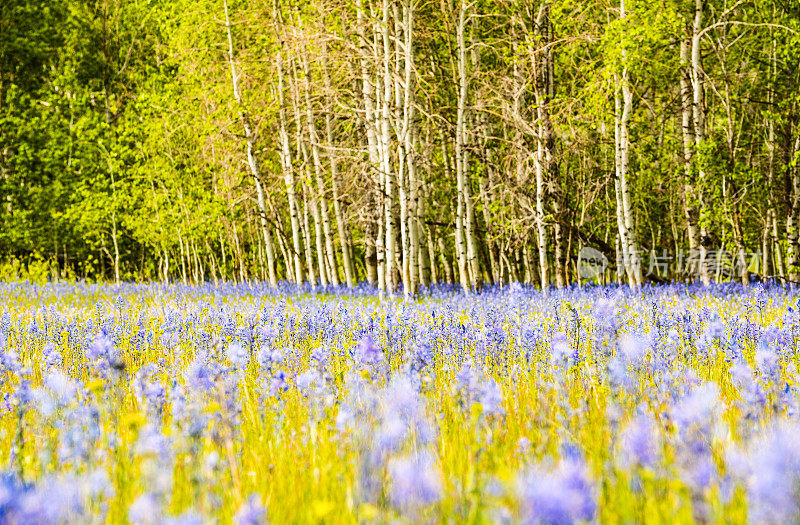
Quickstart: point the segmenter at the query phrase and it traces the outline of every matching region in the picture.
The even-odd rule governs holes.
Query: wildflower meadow
[[[0,522],[5,523],[683,523],[788,523],[800,518],[800,422],[798,416],[798,296],[778,286],[723,284],[706,287],[675,285],[642,288],[586,287],[541,292],[518,284],[466,295],[441,288],[426,288],[415,301],[379,296],[371,289],[274,288],[256,284],[184,285],[1,284],[0,289],[0,462]]]

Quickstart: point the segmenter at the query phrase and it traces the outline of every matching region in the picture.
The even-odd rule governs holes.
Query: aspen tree
[[[614,97],[615,105],[615,190],[617,197],[617,216],[620,240],[622,247],[623,262],[630,287],[637,287],[641,285],[642,278],[638,247],[633,227],[633,215],[628,184],[629,168],[629,124],[632,107],[633,96],[630,84],[630,76],[627,64],[626,44],[622,42],[622,56],[621,73],[615,75],[616,84]],[[620,21],[624,24],[627,17],[625,6],[625,0],[620,0]]]
[[[225,24],[228,41],[228,59],[231,73],[232,85],[235,100],[238,106],[245,137],[248,163],[254,182],[257,194],[257,200],[261,227],[266,247],[269,282],[273,286],[277,286],[277,277],[275,263],[274,247],[270,231],[267,222],[267,215],[261,171],[255,154],[256,146],[256,139],[250,120],[249,115],[245,108],[242,98],[240,83],[239,84],[240,74],[237,70],[234,53],[234,46],[227,0],[223,0],[225,16]]]
[[[285,96],[285,76],[282,63],[282,56],[284,47],[282,21],[277,0],[273,0],[273,14],[280,45],[276,55],[276,70],[278,78],[279,132],[281,162],[289,210],[292,239],[292,248],[294,275],[294,280],[298,285],[303,282],[301,255],[300,226],[296,196],[296,189],[292,159],[292,153],[289,138]]]

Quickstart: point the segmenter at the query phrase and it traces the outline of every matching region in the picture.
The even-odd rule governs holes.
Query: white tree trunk
[[[323,65],[324,79],[328,100],[328,105],[325,116],[325,128],[331,174],[331,185],[333,197],[334,213],[336,220],[340,246],[345,276],[345,282],[348,288],[352,288],[355,283],[355,272],[349,246],[347,232],[345,231],[348,227],[345,221],[341,203],[341,196],[339,191],[337,155],[333,142],[332,103],[333,93],[327,65],[327,58],[323,49],[323,57],[325,61]]]
[[[374,82],[370,75],[369,60],[374,57],[377,64],[378,45],[377,38],[377,29],[373,26],[370,39],[367,38],[365,14],[363,9],[361,0],[356,0],[357,12],[357,26],[360,42],[360,63],[362,87],[362,94],[364,106],[364,124],[366,132],[369,163],[378,199],[378,226],[374,242],[376,255],[378,289],[382,296],[386,291],[385,268],[385,257],[383,227],[384,222],[383,218],[384,178],[381,168],[380,142],[378,136],[378,123],[379,117],[376,102],[380,82],[377,76]]]
[[[397,4],[393,2],[394,30],[394,111],[393,127],[398,140],[396,145],[397,159],[396,178],[400,211],[400,218],[399,222],[401,243],[398,255],[401,255],[399,263],[404,296],[406,300],[410,299],[411,293],[411,278],[409,228],[409,196],[407,156],[407,143],[404,137],[408,130],[408,125],[406,118],[408,109],[405,104],[406,90],[404,83],[404,78],[401,74],[401,65],[404,61],[404,50],[405,36],[401,39],[403,23],[400,19],[397,8]]]
[[[268,223],[261,172],[255,153],[255,137],[248,114],[243,103],[239,81],[239,74],[236,67],[232,32],[227,0],[224,0],[225,22],[228,41],[228,57],[232,78],[232,86],[235,100],[238,105],[246,142],[248,164],[253,178],[257,196],[257,202],[259,210],[260,224],[266,247],[267,257],[268,275],[270,286],[277,286],[277,275],[275,265],[275,259],[274,248]],[[115,267],[117,279],[119,281],[118,263]]]
[[[789,209],[787,215],[786,229],[788,242],[787,253],[787,271],[788,277],[793,287],[800,279],[800,236],[798,233],[798,226],[800,223],[800,167],[791,165],[787,168],[790,170],[790,190]],[[800,149],[800,137],[798,137],[794,143],[790,158],[795,159]]]
[[[321,156],[319,149],[319,141],[311,99],[310,90],[311,77],[307,50],[304,50],[304,72],[306,79],[304,93],[305,97],[307,125],[315,175],[316,189],[314,212],[317,225],[317,239],[320,271],[324,285],[326,285],[326,276],[332,285],[338,286],[339,282],[336,267],[336,262],[327,203]],[[324,237],[324,249],[320,249],[321,243]],[[320,221],[322,231],[320,235]]]
[[[617,84],[615,92],[615,156],[616,180],[615,184],[618,208],[617,217],[624,264],[630,287],[638,287],[642,280],[640,268],[638,248],[633,229],[633,215],[628,184],[629,150],[630,145],[628,131],[633,96],[630,85],[628,66],[624,63],[626,54],[623,48],[623,68],[621,73],[617,78]],[[620,1],[620,18],[625,21],[626,16],[624,0]]]
[[[381,168],[384,179],[385,245],[385,278],[388,290],[394,292],[396,285],[395,279],[396,249],[396,243],[394,225],[394,200],[393,167],[391,147],[391,113],[393,81],[392,77],[391,58],[392,54],[389,21],[389,0],[382,0],[382,21],[380,28],[382,40],[383,62],[382,96],[380,118],[381,160]]]
[[[469,165],[468,152],[466,148],[466,128],[469,79],[467,75],[467,48],[465,38],[465,34],[467,19],[467,0],[461,0],[456,31],[457,47],[457,60],[459,91],[457,113],[455,145],[455,156],[457,183],[458,201],[456,209],[456,250],[458,258],[459,280],[464,292],[468,293],[473,287],[473,277],[471,273],[469,240],[472,223],[469,219],[469,213],[472,208],[469,198],[469,184],[468,175]]]
[[[299,215],[296,194],[296,187],[292,161],[292,153],[289,138],[285,96],[285,78],[282,63],[282,50],[278,50],[276,61],[276,68],[278,76],[279,118],[280,157],[286,191],[290,217],[290,222],[292,237],[292,249],[294,276],[294,282],[300,285],[303,281],[301,255],[300,226]],[[273,6],[276,23],[279,23],[279,15],[276,1]],[[282,36],[279,28],[278,33]]]
[[[695,0],[695,14],[693,22],[693,30],[691,52],[691,78],[693,89],[693,112],[695,147],[695,156],[706,138],[705,103],[705,89],[701,50],[701,33],[703,29],[703,18],[704,0]],[[700,211],[699,224],[699,242],[698,246],[699,254],[700,277],[704,285],[709,285],[711,280],[708,261],[708,237],[707,224],[708,220],[704,206],[703,183],[705,175],[701,162],[696,162],[699,192],[698,201]]]
[[[695,144],[692,109],[693,105],[693,92],[691,82],[691,43],[685,38],[681,38],[681,58],[682,68],[680,81],[682,114],[682,131],[685,181],[683,187],[684,210],[690,254],[694,254],[699,249],[698,208],[696,189],[694,182],[693,160]]]
[[[419,241],[417,208],[418,194],[416,178],[415,137],[416,139],[414,93],[415,86],[414,71],[414,42],[413,38],[414,8],[414,0],[404,0],[403,6],[404,60],[403,126],[402,133],[407,174],[404,194],[401,198],[406,202],[405,209],[405,215],[402,219],[407,239],[403,241],[404,253],[404,292],[407,299],[415,295],[419,273],[418,269]]]
[[[547,232],[545,218],[544,202],[545,196],[545,186],[542,165],[542,148],[541,141],[538,141],[537,152],[535,159],[536,195],[536,217],[538,254],[540,285],[543,293],[547,294],[549,286],[547,248]]]
[[[307,273],[308,281],[314,286],[318,285],[315,268],[312,245],[308,196],[308,190],[305,184],[303,184],[303,216],[302,229],[304,244]]]

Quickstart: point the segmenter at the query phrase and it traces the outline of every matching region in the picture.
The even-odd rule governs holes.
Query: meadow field
[[[798,295],[779,287],[718,285],[707,288],[679,285],[638,289],[585,287],[541,292],[516,285],[465,295],[442,289],[425,289],[417,300],[381,299],[369,288],[344,291],[268,287],[264,285],[179,285],[1,284],[0,289],[0,523],[635,523],[787,523],[799,519],[800,425],[798,418]]]

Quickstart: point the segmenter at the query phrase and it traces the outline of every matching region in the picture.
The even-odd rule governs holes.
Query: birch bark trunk
[[[320,268],[326,268],[324,272],[320,270],[321,276],[326,276],[333,286],[338,286],[339,282],[337,271],[336,259],[334,250],[329,217],[321,156],[319,149],[319,141],[312,104],[310,91],[311,75],[307,49],[304,49],[304,64],[305,85],[304,93],[306,108],[306,117],[316,183],[315,210],[315,219],[317,223],[317,233],[318,255],[320,259]],[[324,250],[320,249],[322,244],[320,240],[324,240]],[[321,220],[322,234],[320,235],[319,226]],[[323,285],[325,285],[325,277],[323,277]]]
[[[701,279],[704,285],[709,285],[711,281],[708,260],[708,246],[709,242],[708,229],[708,218],[704,205],[704,193],[705,173],[701,163],[697,161],[697,155],[706,138],[705,101],[705,86],[701,50],[701,34],[703,30],[704,0],[695,0],[695,11],[692,29],[691,62],[691,79],[693,90],[693,113],[695,148],[695,166],[698,182],[699,230],[699,271]]]
[[[292,159],[292,153],[289,139],[285,97],[285,77],[282,62],[282,55],[284,46],[282,30],[279,26],[276,30],[281,43],[276,58],[276,69],[278,76],[279,130],[280,150],[280,157],[289,210],[292,239],[294,279],[295,284],[303,284],[303,270],[301,258],[300,224],[296,196],[296,187]],[[283,24],[278,7],[277,1],[273,1],[274,18],[277,24]]]
[[[693,160],[695,144],[692,107],[693,103],[693,93],[691,81],[691,44],[686,38],[682,38],[680,48],[682,68],[680,81],[681,99],[684,172],[683,197],[684,201],[684,216],[686,224],[690,254],[696,253],[700,243],[698,222],[699,216],[697,205],[697,189],[694,183],[694,175]]]
[[[410,298],[411,277],[409,228],[410,204],[407,158],[407,144],[405,138],[407,131],[407,122],[406,91],[404,70],[405,56],[405,39],[406,35],[403,29],[405,22],[405,10],[402,19],[396,2],[392,2],[392,16],[394,23],[394,30],[393,91],[394,95],[393,118],[392,122],[394,134],[397,138],[396,145],[397,158],[396,171],[396,181],[400,214],[399,222],[400,234],[400,248],[396,254],[401,280],[403,284],[403,293],[406,300]]]
[[[376,63],[378,52],[377,31],[373,23],[369,40],[366,32],[367,22],[361,0],[356,0],[357,16],[357,29],[360,41],[360,68],[364,109],[364,123],[367,139],[367,146],[370,169],[375,188],[377,216],[377,228],[372,228],[374,236],[368,243],[374,244],[375,256],[375,265],[378,288],[381,295],[385,294],[386,288],[385,258],[383,229],[384,189],[384,179],[381,167],[381,158],[378,134],[378,109],[376,105],[380,83],[378,78],[372,79],[369,68],[369,59],[375,57]],[[367,264],[368,276],[372,267],[371,262]]]
[[[245,136],[248,163],[257,193],[257,203],[259,210],[260,225],[266,246],[268,273],[270,285],[274,287],[277,283],[274,248],[268,223],[261,172],[255,152],[256,144],[256,137],[242,99],[241,88],[239,82],[240,75],[237,71],[235,60],[233,38],[227,0],[224,0],[225,22],[228,41],[228,57],[232,78],[232,86],[235,100],[239,108],[240,118]]]
[[[617,215],[620,240],[622,247],[623,260],[630,287],[634,288],[640,286],[642,281],[638,249],[633,228],[633,215],[628,184],[629,152],[630,144],[628,132],[633,95],[630,85],[629,72],[626,62],[626,53],[624,48],[622,52],[623,60],[622,72],[617,78],[617,84],[615,92],[615,141],[616,179],[615,184],[618,209]],[[625,2],[621,0],[620,5],[620,16],[621,20],[626,20]]]
[[[406,202],[406,216],[403,220],[408,240],[403,241],[404,249],[404,273],[407,280],[403,282],[406,299],[416,295],[418,279],[420,273],[418,268],[419,246],[419,233],[417,211],[418,194],[416,176],[415,140],[416,136],[415,121],[415,111],[414,44],[413,36],[414,26],[414,0],[404,0],[403,7],[404,59],[403,132],[404,153],[406,162],[407,182],[407,189],[403,198]]]
[[[323,48],[323,71],[327,100],[327,106],[325,114],[325,128],[331,174],[331,186],[333,198],[334,213],[336,220],[346,285],[351,289],[355,283],[355,273],[348,240],[348,236],[346,230],[350,228],[346,223],[342,208],[338,177],[338,156],[334,145],[333,134],[333,93],[327,61],[327,53]]]
[[[482,202],[482,210],[483,220],[487,230],[486,235],[486,245],[492,282],[497,283],[500,279],[496,256],[496,243],[490,236],[489,225],[491,224],[490,209],[491,201],[486,186],[486,177],[481,176],[479,183],[479,195]],[[489,170],[490,175],[493,172]]]
[[[787,270],[788,278],[794,288],[794,286],[800,278],[800,237],[798,234],[798,225],[800,222],[800,167],[791,165],[787,167],[790,179],[789,191],[790,189],[789,205],[787,215],[786,230],[788,243],[787,256]],[[789,158],[794,159],[800,149],[800,136],[795,141]]]
[[[539,254],[539,271],[542,290],[546,290],[549,284],[547,253],[547,238],[545,218],[545,199],[549,198],[552,203],[555,221],[553,227],[554,253],[554,272],[556,286],[564,286],[563,256],[561,228],[559,223],[561,208],[559,200],[561,196],[557,161],[555,157],[555,138],[550,111],[550,102],[554,93],[553,64],[553,54],[549,47],[552,39],[550,18],[549,3],[545,2],[541,4],[535,19],[536,28],[525,30],[528,36],[529,56],[534,76],[534,94],[536,102],[537,136],[537,149],[535,158],[536,180],[537,237]]]
[[[465,35],[468,12],[467,0],[461,0],[456,33],[459,92],[457,114],[455,150],[455,157],[457,177],[457,190],[459,195],[457,208],[456,235],[456,240],[459,263],[459,278],[463,291],[466,293],[477,288],[477,280],[479,276],[479,270],[474,232],[474,209],[470,193],[469,174],[469,152],[466,146],[467,108],[469,92],[469,80],[467,72],[467,48]]]
[[[392,54],[389,21],[389,0],[382,0],[382,22],[380,26],[380,35],[382,39],[382,50],[383,68],[381,108],[380,117],[381,168],[384,179],[385,245],[385,267],[387,288],[391,293],[396,290],[395,266],[396,262],[396,244],[394,224],[394,200],[393,167],[391,148],[391,121],[392,87],[393,87],[391,61]]]
[[[311,234],[311,224],[309,206],[314,217],[315,237],[321,249],[321,231],[319,227],[318,211],[316,201],[311,198],[311,193],[308,186],[311,180],[309,169],[311,162],[306,142],[304,142],[302,120],[300,106],[299,82],[296,64],[292,61],[292,80],[291,89],[295,127],[295,145],[296,149],[302,157],[302,175],[301,180],[303,204],[303,220],[301,228],[303,234],[305,253],[305,260],[309,282],[314,286],[318,286],[317,273],[317,267],[319,271],[319,275],[323,285],[327,285],[324,270],[324,264],[315,267],[314,252]],[[321,250],[317,250],[317,254],[321,255]],[[318,262],[322,262],[321,256]]]

